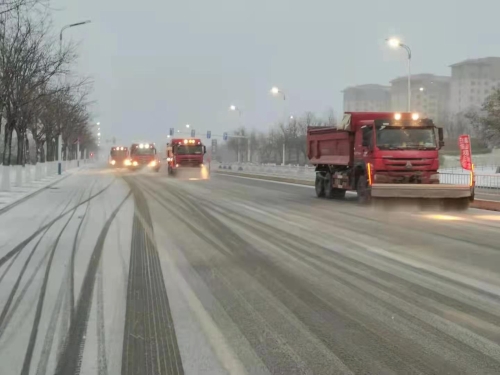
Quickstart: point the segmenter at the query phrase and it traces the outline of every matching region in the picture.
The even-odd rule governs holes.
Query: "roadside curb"
[[[219,171],[215,171],[215,173],[223,175],[229,175],[245,177],[259,179],[263,180],[276,181],[301,185],[310,186],[314,186],[314,182],[300,179],[286,178],[288,177],[270,176],[244,173],[236,172],[231,172]],[[500,201],[482,200],[476,199],[469,207],[472,208],[493,211],[500,211]]]

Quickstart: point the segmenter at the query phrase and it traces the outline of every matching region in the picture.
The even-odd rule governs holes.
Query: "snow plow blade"
[[[473,197],[473,188],[466,185],[431,184],[373,184],[371,188],[371,196],[374,198],[406,198],[429,199],[452,199],[469,198]]]

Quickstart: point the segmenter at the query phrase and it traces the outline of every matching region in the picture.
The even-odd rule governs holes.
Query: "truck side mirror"
[[[206,146],[203,146],[203,153],[206,154]]]
[[[438,134],[439,144],[439,148],[440,148],[444,147],[445,143],[444,142],[444,135],[443,128],[438,128]]]

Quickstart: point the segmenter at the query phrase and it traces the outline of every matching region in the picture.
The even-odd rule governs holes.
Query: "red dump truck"
[[[315,188],[317,197],[344,198],[346,191],[357,191],[359,202],[368,203],[375,199],[391,198],[416,199],[423,203],[438,203],[448,208],[465,209],[474,198],[474,176],[472,171],[466,183],[460,185],[440,184],[439,167],[439,149],[444,145],[442,128],[437,128],[431,119],[421,119],[417,113],[372,112],[346,112],[340,127],[307,127],[307,151],[309,160],[316,168]]]
[[[191,173],[197,169],[201,171],[204,167],[204,155],[206,152],[206,147],[202,144],[201,139],[195,138],[184,138],[180,139],[174,138],[167,144],[167,152],[168,174],[171,175],[175,175],[180,169]]]
[[[131,170],[135,170],[144,168],[148,168],[158,172],[160,168],[160,161],[158,157],[156,148],[154,143],[133,143],[130,148],[130,158],[127,164]]]
[[[128,149],[127,147],[119,146],[113,146],[110,151],[109,164],[113,167],[123,167],[128,165],[128,160],[129,156],[128,153]]]

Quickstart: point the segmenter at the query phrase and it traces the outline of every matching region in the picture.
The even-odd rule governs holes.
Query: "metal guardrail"
[[[241,173],[270,176],[287,177],[291,177],[298,180],[305,180],[309,181],[314,180],[315,176],[314,167],[307,166],[287,165],[245,164],[246,163],[236,164],[238,163],[222,164],[214,163],[211,168],[224,170],[236,173]],[[490,166],[480,166],[475,168],[475,184],[477,188],[498,190],[500,194],[500,173],[496,173],[498,167]],[[469,185],[470,181],[470,173],[460,168],[439,169],[440,178],[440,182],[444,184]]]

